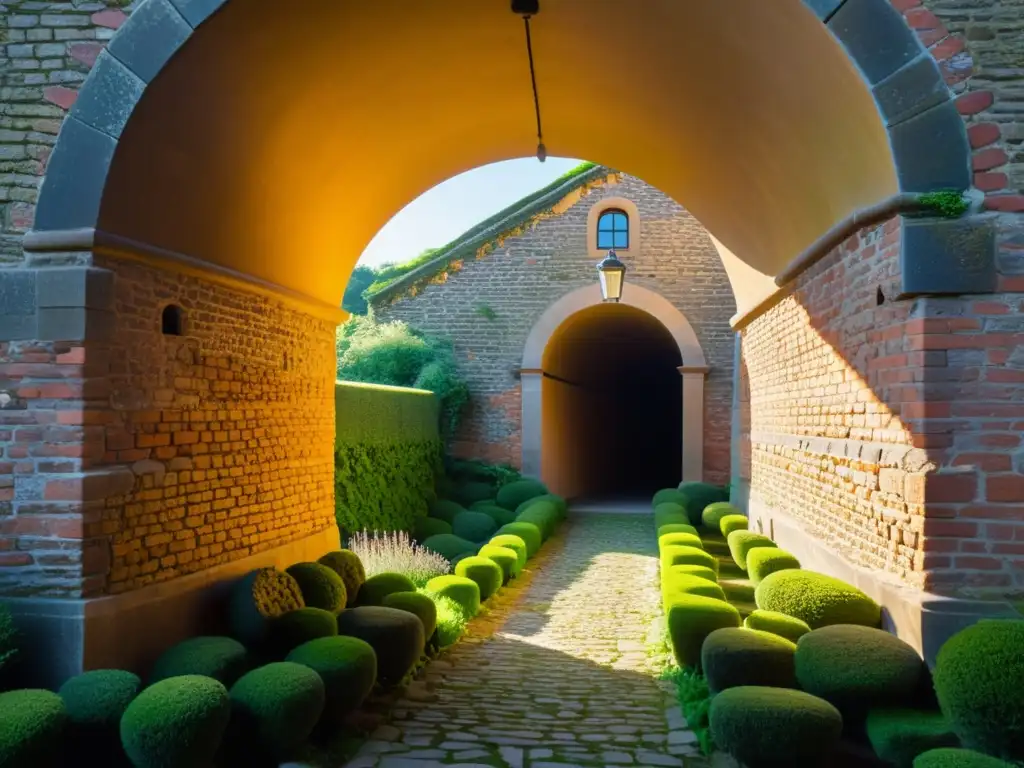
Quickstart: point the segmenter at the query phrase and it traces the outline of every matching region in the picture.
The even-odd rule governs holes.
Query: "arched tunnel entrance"
[[[564,495],[577,498],[645,496],[657,488],[679,483],[682,459],[682,381],[677,369],[682,363],[680,351],[671,333],[655,317],[636,307],[618,304],[598,304],[571,315],[555,332],[544,351],[542,390],[542,478]]]

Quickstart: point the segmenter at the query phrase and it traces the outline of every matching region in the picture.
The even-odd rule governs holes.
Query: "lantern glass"
[[[599,277],[603,300],[607,302],[617,302],[621,299],[626,268],[624,264],[619,260],[613,251],[609,251],[608,256],[598,265]]]

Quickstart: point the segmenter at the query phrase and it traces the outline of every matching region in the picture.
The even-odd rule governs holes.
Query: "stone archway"
[[[684,481],[703,480],[703,432],[704,380],[709,369],[697,336],[684,314],[660,294],[638,285],[626,283],[620,303],[640,310],[650,315],[668,330],[679,350],[682,362],[678,370],[683,379],[682,459],[681,476]],[[570,292],[552,304],[535,323],[525,343],[521,373],[522,401],[522,472],[528,476],[540,477],[542,465],[543,426],[542,421],[542,393],[544,353],[552,339],[567,320],[583,310],[600,305],[603,301],[599,285],[593,284]]]

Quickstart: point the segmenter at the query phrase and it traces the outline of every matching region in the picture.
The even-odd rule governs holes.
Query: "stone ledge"
[[[773,433],[751,432],[750,437],[751,445],[778,446],[807,453],[813,453],[840,459],[855,459],[864,463],[886,467],[895,467],[914,472],[924,471],[931,463],[925,450],[906,445],[863,441],[841,438],[834,438]]]

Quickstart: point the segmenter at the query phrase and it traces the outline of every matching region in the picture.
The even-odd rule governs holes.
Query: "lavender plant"
[[[445,558],[413,542],[408,533],[403,531],[387,532],[373,532],[363,531],[352,535],[348,548],[355,553],[363,564],[367,578],[382,573],[398,573],[406,576],[418,587],[423,587],[430,579],[450,572],[450,564]]]

